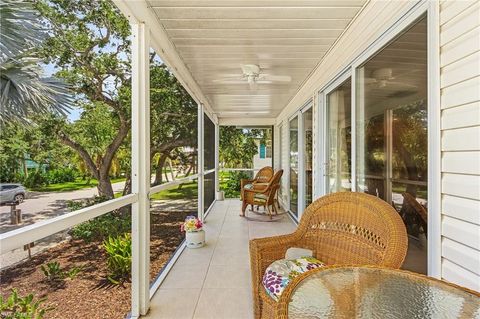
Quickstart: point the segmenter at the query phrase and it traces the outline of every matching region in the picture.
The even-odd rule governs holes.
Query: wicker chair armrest
[[[262,281],[263,276],[266,269],[272,262],[285,258],[285,254],[288,248],[301,244],[299,242],[299,238],[295,232],[291,234],[250,240],[249,244],[252,280],[253,290],[257,291],[259,285]]]
[[[240,181],[241,185],[241,189],[243,189],[245,185],[249,184],[253,184],[255,181],[255,179],[241,179]]]
[[[253,188],[255,189],[243,189],[243,198],[246,202],[251,204],[254,202],[255,194],[266,194],[267,189],[257,189]]]
[[[251,184],[253,185],[253,189],[256,190],[264,190],[271,184],[267,183],[257,183],[259,182]]]

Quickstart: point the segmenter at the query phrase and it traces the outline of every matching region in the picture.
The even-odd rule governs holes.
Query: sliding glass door
[[[365,192],[381,198],[396,208],[403,219],[411,239],[410,249],[406,264],[410,270],[426,273],[426,240],[428,215],[426,210],[427,198],[428,141],[427,92],[427,27],[425,17],[385,47],[357,70],[356,123],[356,184],[357,191]],[[414,255],[415,259],[409,258]]]
[[[290,211],[296,216],[298,216],[298,116],[295,116],[290,122],[290,158]]]
[[[327,144],[326,187],[327,192],[330,193],[351,190],[351,96],[351,79],[349,78],[332,91],[326,95],[327,119]]]
[[[313,112],[312,107],[308,107],[308,109],[302,112],[303,128],[303,155],[304,159],[303,160],[304,196],[304,208],[308,207],[312,202],[313,194],[313,134]]]
[[[294,215],[298,217],[298,179],[299,175],[298,142],[298,116],[296,116],[289,122],[289,146],[290,144],[289,153],[289,159],[290,169],[289,173],[290,197],[290,210]]]

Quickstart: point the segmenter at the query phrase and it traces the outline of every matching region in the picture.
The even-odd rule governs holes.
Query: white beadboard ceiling
[[[147,4],[162,25],[181,58],[219,118],[234,117],[271,118],[277,116],[296,92],[303,82],[366,2],[366,0],[228,0],[147,0]],[[251,90],[246,80],[233,81],[236,83],[224,83],[227,76],[242,75],[241,65],[254,64],[260,66],[262,74],[286,76],[292,77],[290,82],[259,83],[255,90]]]

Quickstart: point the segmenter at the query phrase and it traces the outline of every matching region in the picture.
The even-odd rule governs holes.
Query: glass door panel
[[[298,165],[298,116],[295,116],[290,122],[289,128],[290,132],[290,154],[289,158],[290,162],[290,211],[298,217],[298,172],[299,174]]]
[[[327,95],[327,146],[327,160],[327,191],[330,193],[351,190],[351,80],[350,78]]]
[[[402,217],[409,235],[409,250],[403,268],[426,274],[427,256],[427,205],[428,137],[427,96],[427,29],[426,18],[423,18],[398,37],[357,70],[357,86],[356,125],[357,129],[356,158],[357,190],[371,194],[383,199],[394,207]]]
[[[305,208],[309,206],[312,202],[313,194],[313,177],[312,173],[313,169],[313,112],[311,107],[307,111],[303,112],[304,143],[304,174],[305,187],[304,191],[305,197]]]

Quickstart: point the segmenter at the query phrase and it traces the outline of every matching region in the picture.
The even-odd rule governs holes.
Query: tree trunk
[[[167,156],[162,153],[161,153],[157,163],[157,167],[155,171],[155,179],[153,185],[158,185],[162,184],[163,180],[163,169]]]
[[[192,170],[193,166],[194,165],[190,165],[187,170],[185,174],[185,177],[189,176]]]
[[[123,191],[122,196],[124,196],[131,193],[131,173],[129,172],[126,173],[126,178],[125,185]]]
[[[169,170],[170,168],[170,174],[173,182],[175,179],[175,178],[172,164],[171,159],[172,158],[168,157],[168,161],[167,162]]]
[[[113,199],[114,198],[114,194],[112,186],[109,175],[108,174],[103,174],[101,173],[98,180],[98,184],[97,186],[99,193],[100,196],[103,196],[109,199]]]

